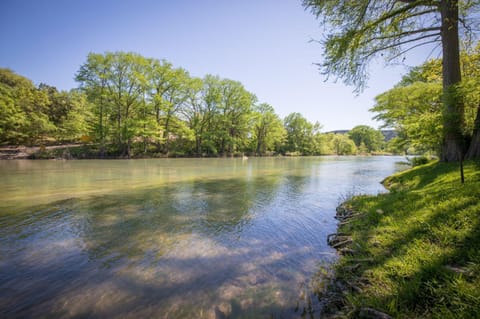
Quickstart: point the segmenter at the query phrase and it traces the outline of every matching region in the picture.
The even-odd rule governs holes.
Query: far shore
[[[301,157],[304,155],[296,154],[280,154],[272,153],[265,155],[260,155],[244,153],[239,153],[223,155],[200,155],[180,154],[140,153],[130,157],[112,154],[106,154],[102,157],[96,152],[92,152],[92,145],[78,144],[72,144],[52,145],[45,146],[37,145],[33,146],[19,145],[12,145],[0,146],[0,160],[26,160],[24,159],[34,160],[38,159],[49,160],[62,159],[67,160],[90,159],[140,159],[163,158],[241,158],[245,159],[249,157]],[[374,153],[364,153],[348,156],[401,156],[405,154],[395,154],[384,152],[376,152]],[[311,156],[340,156],[343,154],[321,154]]]

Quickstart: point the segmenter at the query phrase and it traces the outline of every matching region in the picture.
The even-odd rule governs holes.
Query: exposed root
[[[333,280],[331,295],[336,297],[327,302],[326,308],[332,310],[334,315],[327,318],[338,318],[351,317],[371,319],[390,319],[390,316],[374,309],[369,308],[353,309],[345,300],[345,295],[350,291],[354,293],[363,293],[364,284],[368,284],[368,280],[362,277],[354,279],[354,283],[338,277]],[[327,240],[328,244],[337,250],[340,255],[344,256],[348,255],[353,256],[357,255],[362,249],[359,244],[354,242],[350,234],[342,233],[336,233],[327,235]],[[336,210],[337,212],[335,218],[340,221],[339,227],[346,225],[354,221],[355,219],[364,215],[364,213],[356,212],[342,204]],[[363,263],[370,263],[375,260],[372,258],[350,258],[346,260],[351,266],[343,266],[341,272],[354,274],[361,268]],[[382,214],[383,211],[377,213]],[[344,312],[351,312],[347,314]]]
[[[361,258],[357,259],[350,259],[349,261],[353,263],[365,263],[372,262],[375,260],[372,258]]]
[[[346,282],[348,286],[349,286],[351,290],[358,293],[362,293],[364,291],[361,288],[349,282]]]
[[[353,255],[357,254],[357,251],[352,249],[346,248],[342,248],[337,251],[342,255]]]
[[[344,267],[344,271],[345,270],[349,272],[354,272],[358,270],[361,266],[362,265],[358,263],[352,266]]]
[[[365,307],[360,309],[358,315],[359,318],[370,319],[392,319],[392,317],[387,314],[384,313],[374,309]]]
[[[348,245],[354,242],[351,240],[353,239],[349,238],[348,239],[341,241],[339,241],[332,245],[333,248],[337,249]]]

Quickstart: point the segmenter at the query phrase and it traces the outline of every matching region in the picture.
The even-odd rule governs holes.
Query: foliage
[[[287,139],[285,147],[287,152],[298,152],[305,155],[315,155],[315,149],[320,147],[315,143],[321,140],[315,137],[320,133],[321,124],[317,123],[311,123],[298,112],[295,112],[288,115],[284,120],[284,126],[287,133]]]
[[[466,148],[477,149],[480,157],[480,131],[474,131],[478,135],[471,139],[465,137],[463,115],[463,96],[457,87],[461,81],[459,44],[462,37],[468,40],[478,29],[477,11],[480,7],[480,2],[467,0],[413,1],[398,1],[394,0],[382,1],[359,1],[303,0],[304,7],[310,8],[328,30],[326,39],[323,43],[325,59],[320,65],[325,74],[338,76],[348,84],[354,84],[358,90],[363,90],[368,76],[367,68],[370,61],[380,54],[389,63],[405,56],[406,53],[420,46],[441,43],[442,53],[442,125],[442,159],[446,161],[461,160]],[[468,154],[477,154],[469,150]]]
[[[430,83],[416,82],[411,85],[396,87],[376,97],[376,104],[370,111],[378,113],[374,118],[383,121],[385,127],[393,127],[402,134],[398,136],[411,146],[418,150],[425,152],[430,151],[439,152],[442,139],[441,112],[442,108],[441,96],[442,92],[442,86],[438,83]]]
[[[240,82],[207,75],[204,80],[193,78],[183,69],[173,67],[169,62],[146,58],[133,53],[115,52],[117,53],[91,54],[87,57],[87,62],[82,65],[76,77],[89,99],[95,106],[94,112],[98,121],[95,127],[96,138],[101,145],[116,144],[117,152],[128,157],[132,155],[132,144],[140,142],[145,152],[153,143],[158,151],[168,155],[170,152],[185,153],[185,149],[191,149],[194,142],[195,154],[232,154],[245,147],[249,133],[253,106],[256,100],[255,96],[247,91]]]
[[[357,153],[357,148],[353,140],[350,139],[347,135],[339,134],[331,134],[330,137],[331,137],[330,142],[330,147],[334,154],[339,155],[352,155]]]
[[[428,163],[433,160],[429,157],[424,155],[422,156],[416,156],[409,158],[408,157],[408,162],[414,167],[427,164]]]
[[[281,145],[284,143],[286,136],[286,131],[280,118],[275,112],[271,105],[263,103],[254,108],[252,145],[252,149],[255,154],[262,155],[279,150]]]
[[[101,143],[105,144],[105,138],[109,137],[111,142],[116,143],[119,152],[126,156],[130,155],[131,145],[136,132],[139,128],[137,119],[141,117],[145,112],[139,112],[143,101],[142,97],[146,92],[144,77],[148,63],[144,58],[136,54],[130,53],[116,52],[118,53],[94,54],[89,54],[86,63],[81,66],[76,78],[81,84],[82,89],[86,92],[90,100],[97,107],[95,111],[100,119],[97,129],[97,133]]]
[[[48,94],[36,88],[30,80],[18,75],[7,69],[0,69],[0,141],[8,143],[16,141],[32,144],[39,142],[44,142],[47,135],[55,130],[55,127],[48,116],[49,104]]]
[[[353,84],[362,89],[368,76],[368,63],[377,56],[381,56],[388,62],[395,62],[403,57],[408,52],[418,46],[441,42],[441,32],[442,22],[440,18],[441,4],[451,1],[398,1],[394,0],[382,1],[363,1],[304,0],[303,5],[310,9],[324,27],[328,29],[328,34],[323,42],[325,60],[319,65],[326,74],[339,76],[348,84]],[[470,38],[478,23],[474,15],[480,5],[478,1],[463,0],[457,2],[463,27],[460,31],[465,38]]]
[[[364,125],[360,125],[353,128],[349,131],[348,135],[354,142],[357,148],[361,149],[361,152],[366,152],[370,153],[375,151],[379,151],[382,147],[384,142],[384,138],[383,134],[379,131],[371,127]]]
[[[375,105],[370,111],[377,113],[374,118],[384,122],[384,127],[394,127],[399,133],[399,143],[403,144],[405,149],[413,148],[418,152],[432,152],[439,154],[441,149],[443,133],[442,120],[442,102],[441,61],[437,59],[432,59],[421,65],[412,69],[395,87],[377,96]],[[463,98],[465,123],[464,130],[464,135],[473,136],[474,120],[477,108],[480,103],[479,86],[480,88],[480,44],[473,50],[463,53],[461,58],[462,64],[463,80],[457,88]]]
[[[355,255],[342,257],[337,267],[338,276],[353,285],[361,288],[361,293],[350,292],[347,298],[350,308],[370,307],[387,313],[396,318],[478,318],[480,314],[480,226],[478,216],[480,205],[478,199],[480,195],[480,179],[479,162],[465,162],[466,183],[462,185],[458,180],[458,168],[456,164],[430,163],[390,177],[384,182],[390,189],[390,193],[373,196],[358,196],[344,204],[354,212],[361,212],[361,216],[340,227],[339,232],[351,234],[356,251]]]
[[[240,82],[209,75],[202,78],[191,77],[185,69],[175,67],[167,61],[147,58],[134,53],[118,52],[101,54],[91,53],[75,75],[80,87],[69,92],[59,91],[54,87],[43,83],[36,88],[31,81],[8,70],[2,69],[0,73],[0,143],[19,144],[23,143],[40,144],[77,143],[85,147],[70,147],[65,155],[56,149],[39,152],[33,156],[39,158],[73,157],[78,158],[106,157],[223,156],[234,156],[246,153],[259,156],[280,154],[291,155],[325,155],[329,154],[346,155],[356,154],[359,147],[365,153],[379,150],[374,138],[364,136],[358,148],[347,135],[323,134],[319,122],[311,123],[299,113],[291,113],[282,121],[270,104],[257,102],[255,95],[247,91]]]

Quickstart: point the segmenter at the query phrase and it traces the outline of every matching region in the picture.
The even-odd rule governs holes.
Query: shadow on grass
[[[341,232],[353,232],[354,240],[359,243],[362,257],[372,258],[370,262],[364,263],[352,271],[351,266],[359,256],[345,257],[339,267],[340,278],[360,284],[367,282],[364,294],[353,294],[352,303],[357,306],[370,306],[399,317],[480,318],[480,225],[478,212],[480,212],[478,182],[478,163],[468,163],[470,183],[466,186],[458,185],[454,182],[455,164],[430,165],[403,174],[399,177],[394,178],[389,182],[398,183],[397,191],[374,197],[360,197],[353,201],[355,210],[365,212],[364,217],[354,223],[342,227]]]

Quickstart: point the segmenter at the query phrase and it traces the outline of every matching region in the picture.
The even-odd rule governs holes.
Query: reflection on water
[[[334,210],[341,196],[353,192],[374,193],[382,190],[379,180],[398,169],[395,163],[399,158],[328,157],[323,158],[212,159],[113,161],[0,161],[0,172],[2,177],[0,211],[0,314],[1,318],[32,317],[76,318],[81,317],[110,318],[114,317],[131,318],[145,317],[168,318],[232,318],[299,317],[308,302],[309,287],[320,265],[332,263],[336,255],[326,244],[326,235],[335,231]]]

